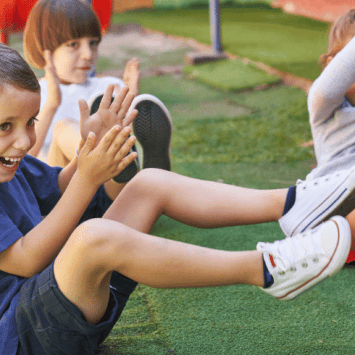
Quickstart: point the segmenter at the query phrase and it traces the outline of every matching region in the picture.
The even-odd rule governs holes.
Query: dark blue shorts
[[[62,294],[54,277],[53,262],[49,267],[39,274],[27,280],[21,288],[16,310],[16,320],[19,337],[19,346],[17,355],[80,355],[93,354],[98,345],[104,341],[119,318],[130,295],[134,290],[137,283],[115,272],[112,274],[109,304],[104,316],[98,324],[92,325],[86,321],[82,312]],[[102,217],[112,202],[105,193],[104,188],[100,187],[78,224],[90,219]]]
[[[119,318],[130,295],[134,290],[137,283],[115,272],[112,274],[109,303],[105,315],[98,324],[87,323],[82,312],[62,294],[55,281],[52,264],[41,273],[27,280],[21,289],[16,311],[16,319],[20,342],[17,355],[76,355],[93,354],[98,345],[104,341]]]
[[[112,200],[108,197],[103,186],[101,186],[96,193],[85,211],[78,224],[82,224],[81,223],[90,219],[97,218],[101,218],[110,206],[112,204]]]

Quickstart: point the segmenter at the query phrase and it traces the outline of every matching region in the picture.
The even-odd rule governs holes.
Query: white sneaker
[[[133,133],[137,139],[136,144],[138,141],[137,147],[143,169],[148,168],[157,168],[166,170],[170,170],[171,166],[170,157],[170,146],[172,131],[172,120],[169,111],[161,101],[153,95],[147,94],[142,94],[135,97],[131,104],[130,111],[134,109],[138,109],[138,115],[132,123]]]
[[[345,218],[338,216],[334,216],[328,221],[315,228],[304,233],[296,236],[272,243],[258,243],[257,250],[263,253],[263,257],[266,265],[274,280],[273,285],[267,288],[260,288],[265,292],[281,300],[291,300],[313,287],[322,281],[337,273],[344,265],[350,250],[351,242],[351,234],[349,225]]]
[[[345,217],[355,208],[355,194],[353,194],[355,187],[355,169],[345,170],[323,177],[308,181],[298,181],[296,187],[296,198],[293,207],[283,216],[279,220],[279,224],[284,233],[287,237],[291,237],[314,227],[333,216],[338,215]]]

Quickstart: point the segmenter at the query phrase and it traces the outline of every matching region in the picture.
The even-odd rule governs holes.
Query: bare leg
[[[189,287],[204,287],[245,283],[263,287],[263,277],[262,254],[257,251],[233,252],[210,249],[147,235],[116,222],[102,219],[94,219],[80,225],[74,232],[56,259],[54,266],[54,272],[59,287],[66,297],[79,307],[84,314],[88,322],[95,323],[101,319],[106,310],[109,297],[109,284],[112,270],[114,270],[140,283],[154,287],[166,288]]]
[[[115,220],[145,233],[149,233],[158,218],[163,214],[186,224],[202,228],[210,228],[260,223],[276,221],[282,216],[287,193],[287,189],[273,190],[255,190],[224,184],[194,179],[163,170],[153,169],[144,169],[129,182],[105,214],[103,218]]]
[[[53,139],[48,153],[48,157],[47,161],[49,166],[59,166],[64,167],[73,159],[75,155],[75,151],[79,144],[81,138],[80,133],[79,125],[76,121],[69,119],[63,119],[56,124],[53,131]]]
[[[105,312],[109,296],[109,284],[112,271],[116,271],[140,283],[154,287],[168,288],[213,286],[243,283],[262,286],[264,282],[263,275],[262,254],[257,251],[233,252],[216,250],[195,246],[144,234],[149,232],[157,219],[163,214],[182,222],[199,227],[209,228],[241,224],[274,221],[281,217],[288,190],[260,191],[193,179],[162,170],[154,169],[145,169],[129,182],[105,214],[103,219],[90,220],[76,229],[56,259],[54,266],[55,277],[60,288],[67,298],[80,308],[89,322],[94,323],[100,320]]]

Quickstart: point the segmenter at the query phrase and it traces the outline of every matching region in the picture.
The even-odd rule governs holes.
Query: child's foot
[[[324,221],[335,215],[346,216],[355,208],[355,194],[353,193],[355,189],[355,169],[342,171],[320,178],[309,181],[300,181],[296,186],[295,202],[291,209],[278,220],[281,228],[287,237],[291,237],[308,229],[313,228],[323,221]]]
[[[157,168],[166,170],[170,170],[170,145],[172,130],[172,120],[168,110],[160,100],[153,96],[148,94],[143,94],[137,96],[132,102],[130,110],[137,109],[139,113],[132,124],[133,132],[142,148],[142,154],[143,168]]]
[[[128,165],[120,174],[113,178],[114,181],[118,183],[126,183],[132,179],[137,173],[139,170],[137,159],[136,159]],[[96,95],[98,96],[92,98],[89,102],[90,115],[91,115],[98,111],[103,95]],[[111,104],[114,99],[115,98],[111,98]],[[131,149],[132,152],[135,149]]]
[[[350,249],[351,241],[351,234],[349,225],[345,218],[339,216],[335,216],[328,221],[315,228],[304,233],[296,236],[272,243],[258,243],[257,250],[263,253],[263,256],[266,266],[274,281],[271,286],[262,290],[281,300],[290,300],[298,296],[316,285],[322,281],[336,274],[343,266],[347,258]]]

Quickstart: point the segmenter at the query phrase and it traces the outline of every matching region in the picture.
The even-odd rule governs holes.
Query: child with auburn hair
[[[308,106],[310,121],[314,144],[317,166],[308,176],[307,180],[320,177],[355,166],[355,65],[354,61],[355,55],[355,10],[352,9],[338,19],[331,28],[329,35],[329,45],[328,52],[320,56],[319,63],[323,66],[323,71],[313,84],[308,95]],[[353,236],[355,234],[355,211],[348,216]],[[353,245],[347,262],[355,261],[355,245]]]
[[[40,81],[41,89],[41,108],[38,124],[36,128],[37,142],[29,154],[37,156],[41,149],[48,152],[48,164],[54,166],[64,166],[70,162],[75,154],[75,150],[80,140],[78,99],[84,99],[91,104],[90,110],[93,114],[98,108],[103,94],[109,84],[114,84],[118,90],[126,84],[134,95],[138,95],[139,87],[139,63],[135,58],[127,63],[123,77],[123,81],[114,77],[91,77],[90,72],[95,68],[98,57],[98,49],[101,38],[101,29],[99,21],[95,13],[89,5],[78,0],[40,0],[32,9],[27,22],[24,34],[24,49],[26,60],[35,67],[45,69],[45,78]],[[140,95],[135,98],[131,109],[136,108],[140,111],[133,127],[134,132],[143,149],[143,168],[154,167],[170,170],[170,144],[172,124],[169,112],[160,100],[151,95]],[[120,183],[125,183],[131,179],[139,169],[134,160],[116,180]]]
[[[240,252],[216,250],[164,239],[148,235],[155,222],[162,214],[196,227],[209,228],[277,220],[285,209],[286,190],[259,191],[189,178],[162,169],[145,169],[137,174],[120,193],[116,183],[110,181],[136,158],[136,153],[128,154],[135,141],[128,126],[138,113],[135,109],[126,115],[134,96],[124,87],[111,102],[114,85],[108,86],[97,112],[89,117],[87,102],[79,100],[82,136],[77,155],[64,169],[50,166],[27,154],[36,142],[35,123],[40,107],[40,88],[34,73],[17,52],[0,44],[0,354],[5,355],[93,354],[98,345],[103,342],[120,316],[130,295],[138,282],[153,287],[167,288],[188,287],[206,287],[243,283],[257,286],[274,297],[285,300],[294,298],[341,269],[350,248],[350,229],[344,217],[337,216],[309,231],[274,243],[258,243],[257,250]],[[321,195],[332,195],[331,190],[345,187],[349,181],[343,176],[336,178],[332,175]],[[307,201],[318,195],[310,185]],[[314,208],[306,204],[302,210],[306,217]],[[349,172],[348,177],[354,178],[355,172]],[[299,205],[298,196],[294,205]]]

